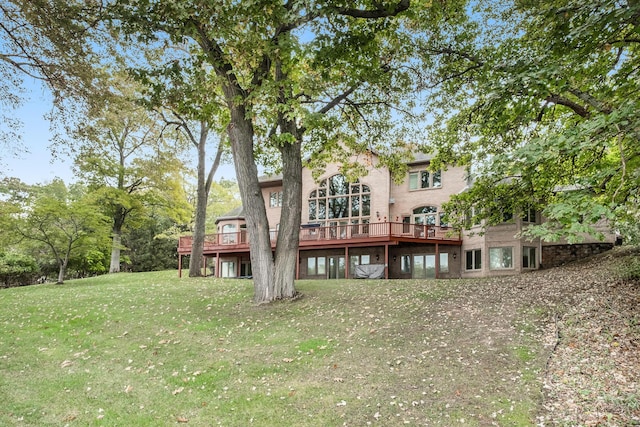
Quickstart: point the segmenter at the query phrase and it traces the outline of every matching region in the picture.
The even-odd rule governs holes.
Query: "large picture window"
[[[353,183],[349,183],[343,175],[338,174],[321,181],[317,189],[313,190],[309,195],[308,202],[309,214],[308,218],[310,222],[324,223],[324,221],[345,218],[352,218],[349,224],[368,224],[371,212],[371,192],[369,186],[357,182]]]
[[[494,270],[507,269],[513,269],[513,247],[499,247],[497,248],[490,248],[489,251],[490,265],[490,269]]]
[[[221,263],[221,273],[220,277],[225,278],[231,278],[236,277],[236,263],[233,261],[224,261],[222,262]]]
[[[413,269],[412,278],[435,278],[436,264],[436,258],[434,254],[417,254],[413,256]]]
[[[320,275],[326,275],[326,257],[309,257],[307,260],[307,275],[311,276]]]

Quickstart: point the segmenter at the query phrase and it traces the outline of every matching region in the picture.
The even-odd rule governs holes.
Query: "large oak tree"
[[[113,1],[109,10],[113,27],[138,42],[179,45],[183,48],[181,55],[166,58],[166,62],[187,67],[195,65],[209,70],[207,84],[215,83],[224,102],[229,120],[227,128],[243,203],[250,242],[256,302],[265,302],[296,295],[294,283],[302,198],[301,185],[303,141],[314,154],[340,156],[343,160],[349,154],[375,148],[382,154],[392,152],[391,145],[405,146],[404,142],[389,141],[394,119],[392,108],[398,108],[397,113],[410,113],[410,105],[401,111],[400,97],[412,91],[409,75],[417,70],[410,58],[417,27],[408,19],[418,14],[411,9],[409,0],[358,3],[323,1],[214,1],[206,0],[153,2],[141,1]],[[279,156],[279,168],[283,176],[283,205],[275,257],[272,251],[265,206],[258,180],[257,157],[275,151]],[[398,161],[400,156],[391,153],[384,161]],[[353,172],[352,165],[345,165],[345,173]],[[438,13],[426,14],[420,18],[430,19]]]

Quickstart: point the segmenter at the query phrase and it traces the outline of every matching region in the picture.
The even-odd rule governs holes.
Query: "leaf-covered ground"
[[[629,248],[616,248],[615,250],[586,260],[558,268],[519,276],[490,280],[500,299],[509,300],[519,299],[519,304],[543,307],[549,317],[544,342],[552,348],[543,375],[543,404],[536,421],[539,426],[625,426],[640,425],[640,283],[636,281],[624,281],[619,278],[630,264],[638,266],[640,251]]]
[[[303,281],[297,284],[303,298],[259,307],[251,303],[252,283],[240,280],[178,279],[175,272],[122,274],[72,281],[63,286],[47,285],[2,290],[0,299],[0,425],[145,426],[185,424],[195,426],[395,426],[626,426],[640,423],[639,385],[640,286],[620,281],[618,271],[638,253],[617,250],[582,263],[518,276],[477,280]]]

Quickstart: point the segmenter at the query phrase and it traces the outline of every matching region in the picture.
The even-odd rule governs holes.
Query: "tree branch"
[[[368,10],[343,7],[337,7],[336,9],[339,14],[349,16],[356,18],[371,19],[377,19],[396,15],[406,10],[410,7],[410,0],[400,0],[397,4],[385,7],[384,5],[379,2],[374,2],[376,9]]]
[[[223,85],[225,92],[233,88],[232,92],[237,92],[245,99],[247,94],[240,84],[232,65],[225,59],[225,55],[219,44],[214,40],[210,39],[202,23],[192,17],[187,21],[195,28],[197,35],[196,40],[203,50],[210,57],[210,63],[218,76],[227,81],[228,85]],[[227,92],[227,103],[234,95]]]
[[[581,91],[578,89],[570,88],[569,91],[571,93],[581,100],[585,102],[599,111],[606,114],[610,114],[613,110],[609,107],[606,104],[598,100],[588,93]]]
[[[577,103],[561,96],[557,94],[551,94],[544,99],[547,102],[565,106],[569,108],[575,112],[575,113],[584,118],[589,118],[590,114],[588,110],[584,107]]]
[[[343,101],[357,89],[359,85],[356,85],[349,88],[344,92],[333,99],[317,112],[321,114],[325,114],[341,102]]]

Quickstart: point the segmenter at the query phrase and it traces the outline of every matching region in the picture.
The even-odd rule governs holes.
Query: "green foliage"
[[[21,253],[32,253],[46,274],[47,266],[56,265],[58,270],[58,280],[62,281],[71,262],[77,265],[86,263],[85,256],[89,254],[95,260],[95,251],[103,247],[108,238],[109,229],[105,217],[101,215],[90,194],[86,194],[85,188],[77,184],[68,187],[60,180],[55,180],[50,183],[42,185],[24,186],[11,185],[2,189],[7,198],[2,207],[8,214],[3,219],[3,234],[8,243],[20,249]]]
[[[39,270],[38,266],[34,258],[27,255],[9,252],[11,253],[0,253],[0,281],[4,287],[8,287],[12,285],[26,285],[32,283]]]
[[[124,236],[123,243],[126,248],[124,254],[127,259],[124,264],[126,270],[135,272],[152,271],[157,271],[171,269],[176,269],[178,265],[177,254],[177,235],[167,233],[168,231],[178,227],[167,217],[156,212],[150,215],[143,223],[132,229]]]
[[[100,85],[102,69],[98,64],[103,54],[110,55],[109,59],[114,59],[109,45],[104,45],[104,50],[96,49],[97,45],[92,37],[91,25],[85,19],[97,11],[98,4],[81,1],[45,0],[22,1],[6,0],[0,4],[0,92],[3,106],[0,116],[2,120],[0,127],[0,145],[6,145],[7,150],[2,150],[0,157],[10,153],[16,153],[22,148],[19,143],[21,123],[7,112],[20,105],[25,96],[24,79],[34,79],[43,83],[53,98],[56,115],[55,126],[77,118],[77,108],[82,101],[103,97],[104,93]]]
[[[436,164],[467,164],[479,187],[468,194],[453,197],[450,208],[459,203],[484,207],[495,199],[493,186],[508,180],[506,198],[516,209],[527,201],[545,209],[544,214],[551,222],[532,231],[532,235],[550,239],[565,237],[576,239],[582,232],[590,230],[595,222],[606,219],[614,227],[622,228],[637,225],[637,190],[640,186],[640,150],[638,146],[640,115],[637,36],[640,5],[608,1],[588,1],[556,0],[551,2],[535,1],[506,4],[495,1],[476,8],[465,20],[459,17],[438,42],[425,46],[425,53],[433,55],[432,64],[437,71],[433,80],[436,119],[430,131],[437,150]],[[488,226],[493,218],[486,215]]]
[[[72,277],[85,277],[91,275],[103,274],[109,271],[109,247],[105,245],[101,248],[90,248],[80,256],[75,256],[70,259],[68,268]]]
[[[241,204],[240,195],[238,186],[236,181],[225,179],[212,182],[210,193],[208,198],[207,217],[206,229],[208,233],[216,233],[216,226],[215,222],[217,218],[242,205]]]

